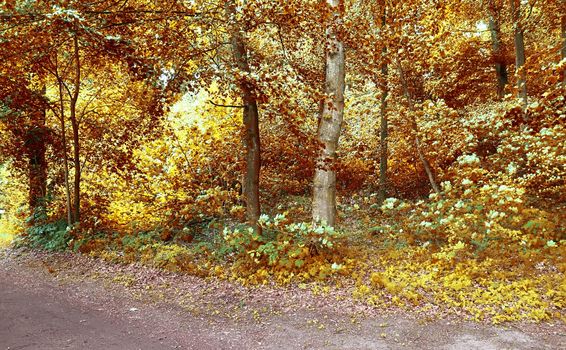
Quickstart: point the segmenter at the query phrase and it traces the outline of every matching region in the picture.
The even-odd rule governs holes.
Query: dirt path
[[[287,349],[566,349],[566,328],[565,324],[515,325],[506,328],[449,320],[420,320],[400,313],[380,313],[349,302],[309,295],[304,291],[282,290],[275,288],[250,289],[220,281],[206,281],[195,277],[172,274],[139,266],[118,266],[85,257],[66,254],[54,255],[6,250],[0,252],[0,349]]]
[[[44,292],[34,293],[15,285],[12,280],[14,276],[1,273],[2,282],[0,289],[0,342],[3,348],[10,349],[56,349],[77,348],[90,349],[103,348],[140,349],[145,347],[158,348],[165,348],[164,344],[153,339],[123,320],[110,318],[104,312],[70,304],[64,300]]]

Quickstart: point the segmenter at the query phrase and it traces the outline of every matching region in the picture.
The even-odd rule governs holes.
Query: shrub
[[[27,244],[35,248],[42,248],[51,251],[61,251],[69,248],[69,244],[72,238],[69,228],[65,220],[56,220],[58,221],[48,222],[31,227],[27,229],[26,233],[23,237],[23,244]]]
[[[334,270],[339,269],[340,265],[336,263],[335,259],[339,259],[337,253],[343,236],[331,227],[323,225],[316,225],[309,223],[289,223],[283,214],[270,218],[263,214],[260,219],[260,224],[262,228],[262,236],[249,227],[237,227],[231,230],[226,228],[223,234],[223,239],[230,248],[238,266],[247,271],[268,270],[286,275],[291,274],[305,273],[310,276],[303,276],[307,278],[314,275],[323,278]],[[332,265],[327,264],[332,261]]]

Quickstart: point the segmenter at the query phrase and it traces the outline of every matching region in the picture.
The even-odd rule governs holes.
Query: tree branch
[[[214,102],[210,100],[208,102],[213,105],[217,107],[230,108],[245,108],[248,106],[242,105],[229,105],[219,104]]]

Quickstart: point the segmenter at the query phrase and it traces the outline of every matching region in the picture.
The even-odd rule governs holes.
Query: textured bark
[[[562,0],[561,5],[562,5],[561,26],[562,40],[561,59],[564,60],[566,59],[566,0]],[[566,89],[566,69],[563,69],[562,74],[562,85],[563,89]]]
[[[73,214],[72,223],[80,223],[80,202],[81,190],[80,192],[81,176],[80,150],[79,127],[77,119],[76,108],[80,91],[81,79],[81,67],[79,50],[78,37],[75,35],[73,40],[74,48],[75,71],[74,84],[74,90],[70,102],[70,116],[73,138],[73,150],[74,172],[74,184],[73,193],[74,191]]]
[[[64,88],[66,87],[59,72],[59,68],[58,51],[55,54],[55,69],[54,73],[58,84],[59,100],[59,106],[60,110],[59,114],[59,118],[61,130],[61,141],[62,147],[61,155],[63,160],[64,180],[64,188],[66,203],[67,224],[71,226],[73,222],[72,217],[72,204],[69,181],[70,174],[69,169],[69,163],[67,151],[67,139],[66,130],[65,111]]]
[[[508,76],[507,67],[503,55],[501,48],[500,29],[499,19],[497,18],[495,14],[491,13],[489,20],[489,27],[491,35],[491,40],[497,80],[497,95],[499,99],[503,98],[505,94],[505,88],[508,83]]]
[[[72,206],[69,182],[69,168],[67,150],[66,128],[65,117],[65,112],[63,89],[63,82],[61,81],[59,76],[57,76],[58,81],[59,85],[60,109],[61,136],[62,148],[62,153],[64,169],[64,185],[66,200],[67,222],[69,226],[73,223],[72,218]]]
[[[519,96],[521,99],[525,109],[528,105],[527,90],[525,64],[526,60],[525,55],[524,34],[520,20],[520,0],[510,0],[514,31],[515,60],[516,62],[517,86],[519,92]]]
[[[259,114],[257,101],[252,87],[249,82],[240,80],[239,86],[243,103],[243,122],[245,130],[244,140],[246,152],[246,164],[243,185],[243,193],[246,204],[247,219],[249,224],[257,230],[260,231],[258,224],[259,217],[261,212],[261,206],[259,194],[259,184],[261,164],[261,149],[259,127]],[[251,70],[248,61],[244,32],[234,24],[231,29],[231,44],[234,61],[239,70],[249,73]],[[226,11],[229,21],[235,14],[235,2],[232,0],[226,3]]]
[[[384,58],[384,61],[381,70],[383,78],[383,89],[380,104],[380,167],[379,184],[378,201],[380,204],[384,202],[387,192],[387,172],[388,150],[388,129],[387,106],[387,100],[389,92],[388,85],[388,65]],[[384,13],[382,19],[382,26],[386,26],[386,11],[384,8]],[[384,57],[386,56],[387,52],[387,47],[384,47],[382,51]]]
[[[418,156],[422,164],[432,189],[437,193],[440,193],[440,190],[436,182],[434,174],[430,165],[422,149],[420,140],[419,135],[419,131],[418,124],[415,117],[413,112],[411,115],[411,123],[413,130],[415,134],[415,145]],[[404,95],[407,101],[410,111],[414,112],[414,103],[408,88],[408,83],[405,77],[403,68],[399,62],[398,66],[401,83],[403,90]]]
[[[46,129],[45,125],[46,119],[46,111],[44,109],[35,111],[33,118],[32,128],[27,133],[27,138],[25,144],[27,154],[29,158],[28,166],[29,186],[29,195],[28,199],[30,209],[35,212],[44,208],[44,197],[46,196],[47,184],[47,171],[46,148]],[[45,88],[42,88],[42,94],[45,95]]]
[[[343,43],[338,37],[337,26],[340,21],[342,0],[326,0],[333,13],[333,21],[328,27],[326,33],[326,77],[325,90],[326,96],[321,118],[319,123],[317,137],[321,147],[316,163],[313,193],[313,222],[322,222],[334,227],[336,220],[336,172],[335,167],[336,153],[343,120],[344,106],[345,74],[345,53]]]

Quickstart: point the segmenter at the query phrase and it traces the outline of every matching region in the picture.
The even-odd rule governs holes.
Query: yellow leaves
[[[450,288],[456,291],[459,291],[468,287],[472,285],[472,281],[471,280],[468,276],[455,273],[452,273],[443,278],[443,285],[448,288]]]
[[[469,259],[458,261],[451,260],[449,265],[445,259],[435,262],[428,255],[413,254],[415,260],[408,260],[398,255],[393,256],[389,251],[377,258],[371,259],[368,266],[359,271],[361,265],[351,267],[360,276],[351,296],[364,300],[374,307],[389,307],[393,304],[414,310],[415,306],[421,306],[425,301],[450,312],[464,312],[479,321],[486,320],[495,323],[522,320],[543,320],[557,317],[553,310],[562,310],[566,299],[566,281],[562,275],[556,275],[557,272],[534,275],[525,273],[519,265],[502,265],[508,258],[504,256],[489,257],[484,260]],[[383,271],[370,271],[366,270],[376,266],[385,267]],[[363,277],[364,271],[367,272],[367,282]],[[454,247],[461,248],[462,244],[455,243]],[[416,247],[407,250],[420,249]]]
[[[368,286],[364,284],[360,284],[362,285],[358,285],[354,291],[353,290],[352,296],[355,298],[360,299],[370,294],[371,290],[372,289]]]
[[[24,232],[24,226],[22,220],[28,215],[27,210],[27,188],[19,181],[10,163],[0,165],[0,210],[4,211],[0,215],[0,245],[10,243],[13,236],[17,235]]]
[[[440,252],[433,254],[433,258],[434,257],[438,259],[449,261],[452,260],[456,256],[459,251],[463,250],[466,246],[462,241],[459,241],[455,244],[442,247]]]
[[[377,272],[373,273],[372,273],[370,277],[370,281],[373,287],[378,288],[385,288],[391,291],[395,290],[395,284],[391,282],[389,278],[382,273]]]

